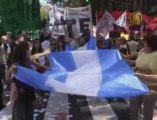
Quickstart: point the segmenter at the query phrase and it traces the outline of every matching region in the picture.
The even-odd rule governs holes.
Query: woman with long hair
[[[56,51],[64,51],[65,49],[66,42],[65,41],[65,37],[66,36],[62,35],[58,37],[58,41],[56,45],[57,47],[56,46]]]
[[[37,39],[36,38],[33,42],[32,50],[31,51],[31,55],[33,55],[37,53],[42,53],[43,51],[41,44],[41,42]]]
[[[19,42],[16,47],[13,54],[14,54],[12,59],[12,63],[10,68],[8,69],[6,79],[7,77],[7,81],[11,82],[11,97],[12,115],[12,119],[15,120],[33,120],[33,103],[35,103],[36,99],[35,93],[35,89],[21,82],[15,78],[14,73],[15,71],[16,73],[16,68],[17,66],[21,66],[32,69],[32,64],[34,60],[38,58],[42,55],[45,55],[45,53],[34,55],[34,57],[31,57],[31,54],[29,49],[29,45],[25,42]],[[34,59],[29,59],[32,58]]]

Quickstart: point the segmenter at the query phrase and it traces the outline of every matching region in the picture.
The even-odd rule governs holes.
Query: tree
[[[40,8],[41,21],[42,20],[46,19],[47,20],[48,19],[48,15],[49,11],[51,8],[47,5],[43,6]]]
[[[39,0],[0,0],[0,15],[2,19],[2,21],[1,23],[3,27],[5,30],[6,31],[24,30],[28,30],[39,29],[40,27],[40,5]]]

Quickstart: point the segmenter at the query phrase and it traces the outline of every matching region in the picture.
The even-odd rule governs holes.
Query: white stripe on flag
[[[112,108],[108,102],[107,103],[106,99],[102,98],[104,99],[100,99],[91,97],[86,97],[87,100],[89,105],[90,110],[92,114],[93,120],[118,120],[117,116],[114,112]]]
[[[83,46],[78,48],[77,50],[87,50],[87,43]]]
[[[70,87],[74,88],[78,90],[86,91],[86,93],[90,96],[97,96],[98,91],[99,91],[102,79],[102,77],[101,66],[99,62],[99,58],[97,54],[97,52],[77,52],[77,54],[75,54],[75,52],[72,53],[74,61],[76,65],[77,70],[73,72],[68,74],[65,84]],[[84,54],[85,54],[83,58],[81,57],[83,53]],[[82,74],[85,73],[87,74]],[[87,92],[88,90],[88,94]]]
[[[67,114],[67,118],[69,114],[69,109],[68,96],[67,94],[53,93],[51,93],[49,98],[47,106],[46,111],[44,118],[44,120],[52,120],[56,118],[58,113],[62,113]]]

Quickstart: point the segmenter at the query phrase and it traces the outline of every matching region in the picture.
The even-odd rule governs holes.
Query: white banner
[[[56,6],[53,6],[49,13],[49,19],[50,17],[49,26],[50,30],[54,33],[53,34],[61,35],[65,35],[66,27],[66,9],[64,8],[60,8]]]
[[[57,34],[61,34],[63,33],[71,37],[74,35],[75,37],[79,37],[81,33],[83,33],[88,30],[91,30],[92,28],[92,17],[90,4],[89,6],[76,8],[59,8],[55,6],[49,13],[50,23],[51,26],[49,27],[54,31],[59,33]]]
[[[97,26],[97,32],[102,34],[102,35],[106,37],[109,33],[109,32],[113,30],[114,28],[113,24],[116,24],[116,22],[112,16],[108,11],[106,11],[102,18],[101,18],[97,24],[96,28]]]
[[[72,30],[73,34],[77,37],[80,36],[81,33],[83,33],[88,30],[91,30],[92,26],[92,17],[90,4],[89,6],[76,8],[67,8],[67,19],[70,23]]]

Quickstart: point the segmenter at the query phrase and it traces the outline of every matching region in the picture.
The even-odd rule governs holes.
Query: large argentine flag
[[[36,72],[22,67],[18,67],[18,70],[16,76],[19,80],[37,89],[40,89],[62,93],[66,93],[82,95],[99,97],[122,98],[126,98],[141,95],[147,93],[148,91],[147,87],[142,83],[138,79],[138,78],[133,75],[133,71],[122,59],[117,50],[90,50],[86,51],[74,51],[60,52],[52,53],[50,56],[50,62],[52,67],[49,70],[42,74]]]

